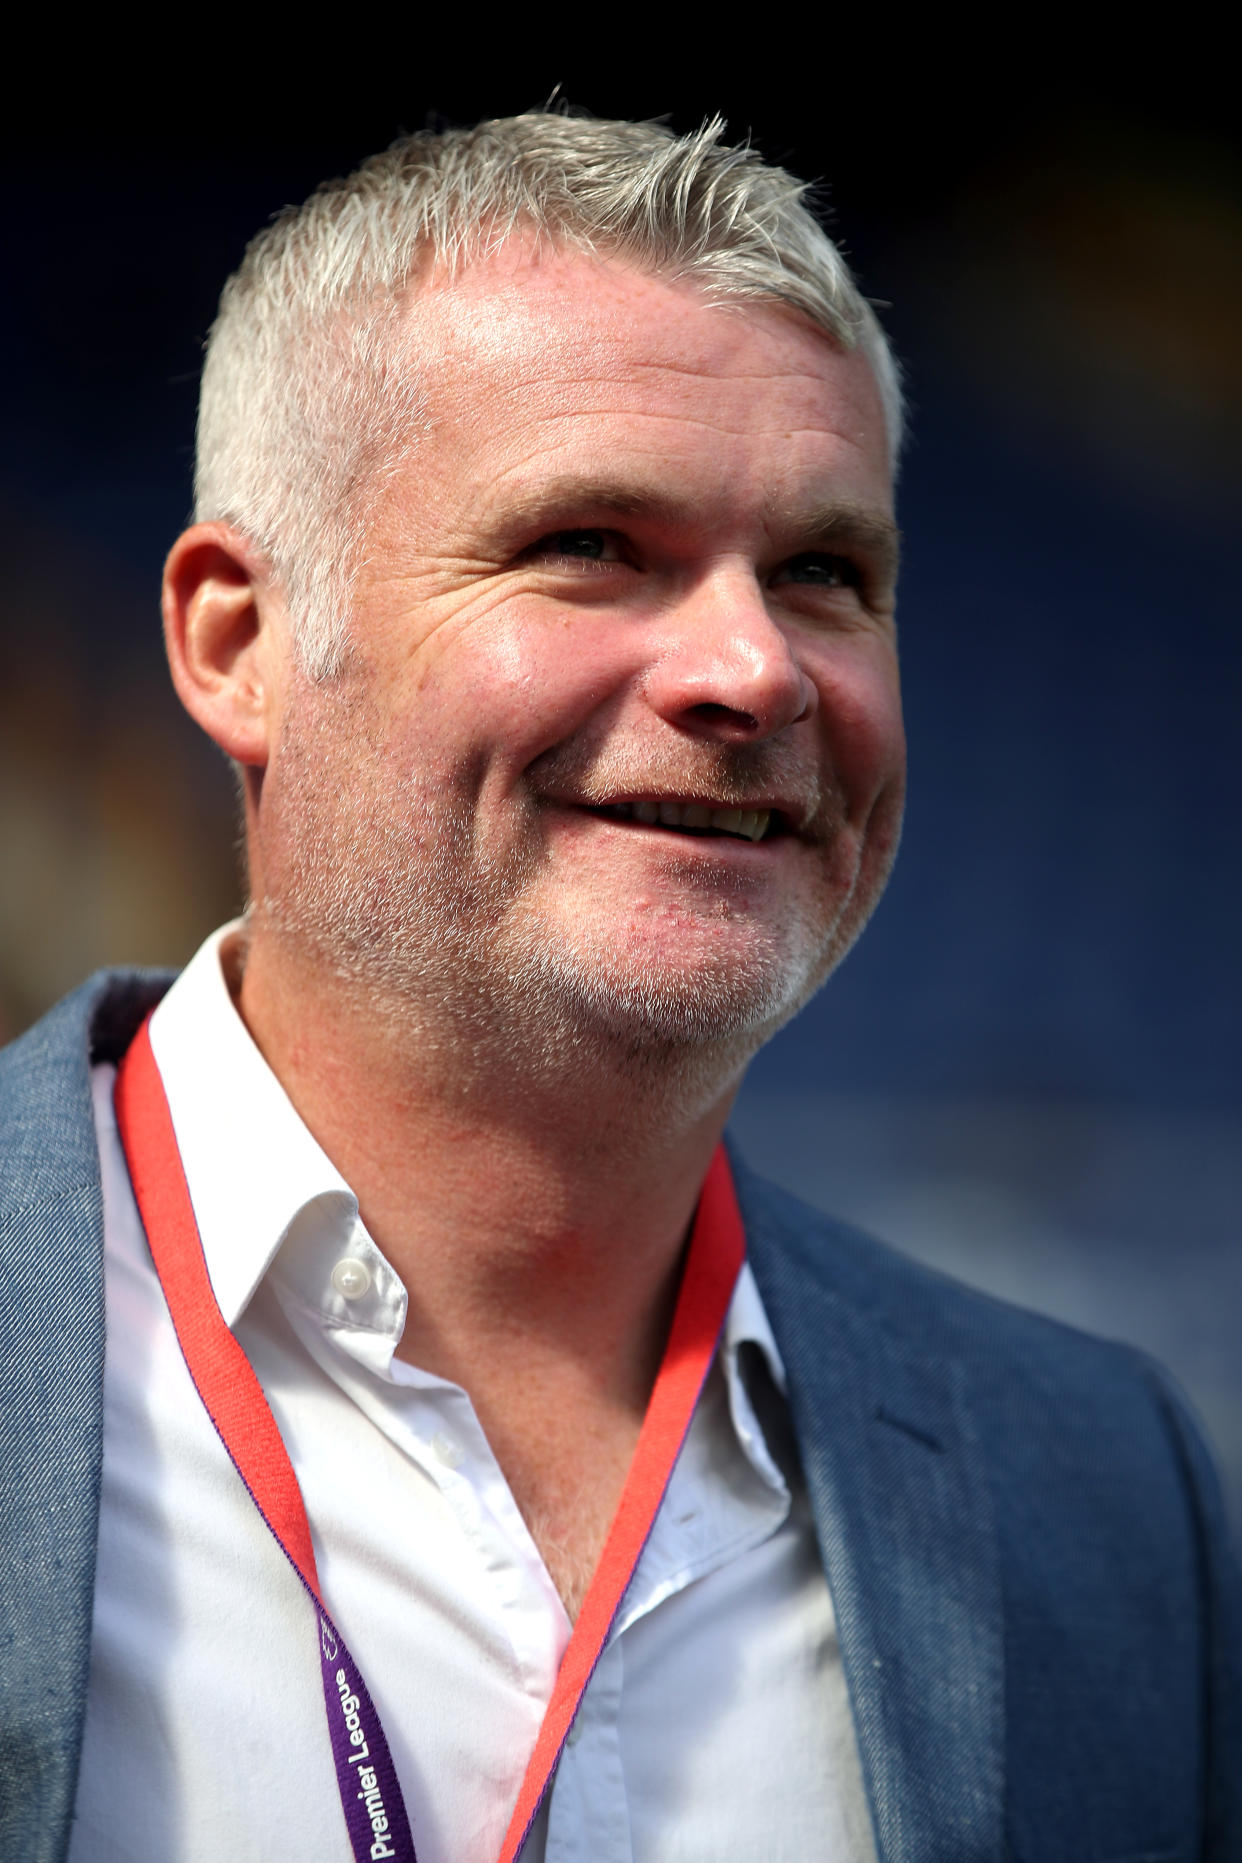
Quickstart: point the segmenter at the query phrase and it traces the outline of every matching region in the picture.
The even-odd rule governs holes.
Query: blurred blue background
[[[13,1034],[101,962],[181,962],[240,901],[228,771],[179,714],[163,673],[156,601],[162,554],[188,512],[197,365],[221,282],[268,215],[436,110],[455,122],[538,103],[559,80],[572,101],[602,114],[663,115],[687,129],[714,110],[800,174],[825,178],[833,222],[907,369],[914,428],[900,495],[907,554],[901,621],[912,775],[905,841],[891,889],[865,939],[818,1001],[755,1062],[733,1125],[750,1161],[816,1202],[997,1293],[1153,1350],[1179,1373],[1206,1423],[1242,1524],[1242,1156],[1238,718],[1242,689],[1234,538],[1242,400],[1238,152],[1204,75],[1020,68],[979,86],[952,66],[906,74],[878,109],[852,65],[804,46],[718,79],[666,60],[625,71],[571,43],[564,55],[506,57],[503,77],[409,78],[400,56],[287,89],[266,81],[227,121],[161,91],[117,103],[115,87],[9,125],[6,233],[11,279],[0,312],[12,401],[0,454],[5,672],[0,687],[0,1033]]]

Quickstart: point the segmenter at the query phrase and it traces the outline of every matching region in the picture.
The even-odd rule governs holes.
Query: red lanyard
[[[163,1086],[145,1022],[119,1066],[115,1109],[134,1192],[183,1356],[196,1389],[250,1496],[315,1604],[325,1704],[344,1816],[356,1863],[390,1858],[417,1863],[408,1818],[382,1725],[360,1672],[321,1597],[309,1525],[295,1472],[254,1371],[220,1313],[209,1277]],[[718,1147],[703,1186],[667,1345],[614,1521],[564,1656],[505,1838],[499,1863],[514,1863],[544,1799],[573,1720],[649,1536],[714,1355],[744,1254],[744,1238],[726,1153]]]

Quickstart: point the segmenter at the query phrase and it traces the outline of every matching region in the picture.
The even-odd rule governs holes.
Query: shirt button
[[[347,1258],[337,1263],[331,1273],[331,1283],[335,1290],[348,1301],[355,1301],[365,1295],[371,1284],[371,1276],[366,1264],[354,1258]]]
[[[461,1445],[455,1438],[445,1432],[437,1432],[431,1439],[430,1446],[437,1459],[449,1469],[455,1469],[461,1465],[464,1453]]]

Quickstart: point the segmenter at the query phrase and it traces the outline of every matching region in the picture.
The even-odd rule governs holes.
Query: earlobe
[[[174,687],[190,715],[230,758],[245,765],[262,767],[267,762],[280,655],[274,629],[276,604],[267,567],[246,540],[226,524],[213,522],[192,526],[177,539],[166,562],[162,596],[165,638]]]

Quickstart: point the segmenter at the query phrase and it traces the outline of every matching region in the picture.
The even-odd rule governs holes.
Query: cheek
[[[572,611],[536,614],[515,605],[463,633],[453,646],[420,670],[416,703],[431,739],[443,746],[448,738],[473,747],[475,754],[498,754],[508,766],[521,768],[577,731],[634,674],[622,634],[595,617]]]
[[[905,741],[896,656],[886,648],[883,652],[873,651],[837,663],[817,681],[831,765],[851,819],[865,818],[878,796],[889,790],[899,795],[904,787]]]

